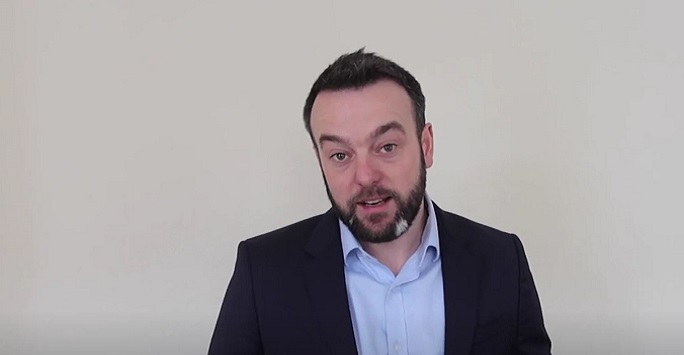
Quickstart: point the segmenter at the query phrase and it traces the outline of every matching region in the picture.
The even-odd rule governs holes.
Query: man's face
[[[383,80],[362,88],[336,91],[326,91],[319,93],[312,108],[311,119],[312,134],[316,144],[316,151],[323,174],[329,198],[338,217],[348,226],[357,239],[368,242],[386,242],[396,239],[406,231],[422,207],[425,189],[425,170],[432,165],[433,138],[431,124],[426,124],[420,135],[416,131],[413,107],[409,96],[401,86],[389,80]]]

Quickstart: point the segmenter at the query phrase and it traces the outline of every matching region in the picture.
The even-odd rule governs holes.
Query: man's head
[[[370,53],[360,50],[340,57],[321,74],[314,84],[304,106],[304,120],[318,158],[330,200],[337,215],[350,229],[356,238],[365,242],[389,242],[401,236],[410,226],[423,207],[426,179],[426,169],[432,165],[433,141],[431,125],[425,123],[425,107],[424,98],[419,84],[412,75],[395,63]]]
[[[314,83],[306,100],[303,113],[305,126],[315,147],[316,142],[312,134],[311,123],[312,109],[317,96],[322,91],[334,91],[348,89],[358,89],[381,80],[391,80],[403,87],[410,98],[414,112],[414,118],[417,132],[421,133],[425,123],[425,99],[418,81],[407,71],[395,63],[379,56],[374,53],[366,53],[363,48],[357,51],[343,55],[325,69]]]

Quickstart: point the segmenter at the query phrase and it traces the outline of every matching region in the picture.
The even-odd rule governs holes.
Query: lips
[[[368,206],[374,206],[378,205],[384,201],[383,199],[376,199],[378,200],[363,201],[362,203]]]
[[[356,203],[356,204],[366,207],[375,207],[379,206],[388,201],[391,197],[380,197],[382,198],[378,198],[366,199]]]

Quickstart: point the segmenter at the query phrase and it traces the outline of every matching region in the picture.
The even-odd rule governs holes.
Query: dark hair
[[[406,70],[390,60],[381,57],[373,53],[366,53],[362,47],[358,51],[342,55],[323,71],[314,83],[306,100],[303,112],[305,126],[315,146],[316,145],[311,128],[311,113],[314,102],[318,94],[322,91],[334,91],[346,89],[358,89],[384,79],[392,80],[404,88],[412,101],[416,126],[419,137],[425,124],[425,99],[418,81]]]

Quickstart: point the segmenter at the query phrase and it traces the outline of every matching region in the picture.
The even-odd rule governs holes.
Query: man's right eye
[[[345,160],[347,156],[345,153],[333,153],[331,157],[332,159],[340,162]]]

